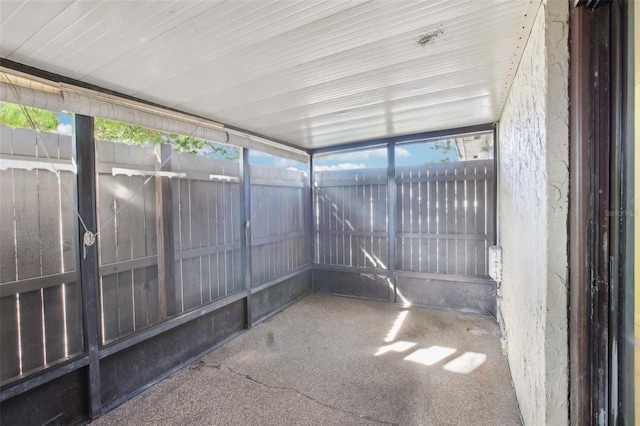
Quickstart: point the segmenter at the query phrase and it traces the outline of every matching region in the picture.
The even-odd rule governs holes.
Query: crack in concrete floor
[[[358,418],[373,421],[383,425],[398,426],[398,424],[382,420],[366,415],[347,410],[324,403],[313,397],[300,391],[293,387],[271,385],[256,379],[247,374],[239,372],[228,366],[222,365],[217,365],[209,366],[203,361],[202,367],[216,368],[220,369],[222,366],[234,374],[244,378],[252,382],[270,389],[275,389],[279,390],[292,391],[303,397],[308,399],[313,402],[330,409],[358,417]]]

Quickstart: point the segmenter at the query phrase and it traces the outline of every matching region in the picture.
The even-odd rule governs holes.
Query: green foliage
[[[431,144],[430,149],[438,151],[443,156],[439,160],[435,161],[436,160],[429,161],[426,163],[445,163],[454,161],[454,157],[456,157],[455,149],[451,140],[446,140],[444,141],[437,141]]]
[[[21,106],[19,105],[3,101],[0,110],[0,123],[12,128],[32,128],[30,123]],[[24,107],[32,121],[37,131],[49,131],[57,129],[59,122],[57,115],[53,112],[31,107]]]
[[[123,123],[101,118],[95,118],[95,138],[116,142],[145,146],[153,146],[164,143],[171,144],[174,151],[182,153],[233,160],[237,160],[240,156],[240,151],[236,148],[191,137],[149,129],[134,125]],[[23,111],[21,106],[13,103],[3,102],[0,112],[0,124],[13,128],[24,128],[31,129],[32,127]],[[35,126],[37,131],[49,131],[56,130],[61,121],[57,114],[50,111],[29,107],[25,107]]]
[[[215,143],[196,138],[144,128],[140,126],[133,125],[100,118],[95,118],[95,135],[96,139],[100,139],[145,146],[152,146],[164,143],[171,144],[174,151],[183,153],[216,157],[231,160],[235,160],[239,158],[239,152],[236,148]]]

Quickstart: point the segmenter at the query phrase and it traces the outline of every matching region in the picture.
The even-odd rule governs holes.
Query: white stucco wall
[[[503,281],[499,290],[499,311],[506,342],[507,356],[525,425],[568,424],[567,266],[568,159],[568,2],[564,0],[547,0],[542,2],[499,123],[499,242],[503,249]]]

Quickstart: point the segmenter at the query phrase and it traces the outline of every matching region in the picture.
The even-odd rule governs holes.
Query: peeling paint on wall
[[[510,368],[525,425],[554,424],[568,424],[567,271],[568,154],[568,2],[549,0],[542,3],[503,111],[499,127],[500,154],[499,165],[499,211],[500,243],[503,249],[503,280],[500,290],[500,309]]]

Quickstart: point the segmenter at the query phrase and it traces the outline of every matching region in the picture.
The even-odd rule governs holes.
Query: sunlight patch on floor
[[[448,371],[464,374],[468,374],[477,368],[481,365],[486,361],[486,354],[471,352],[466,352],[466,353],[444,365],[443,368]]]
[[[399,313],[394,323],[388,332],[386,338],[385,336],[384,342],[389,343],[395,340],[400,329],[409,312],[406,310]]]
[[[448,357],[457,351],[457,349],[438,346],[434,346],[424,349],[419,349],[404,358],[405,360],[417,363],[423,365],[427,366],[431,366],[435,364]]]
[[[389,345],[385,346],[381,346],[375,354],[375,356],[379,356],[391,351],[399,353],[404,352],[417,345],[413,342],[399,341]]]

